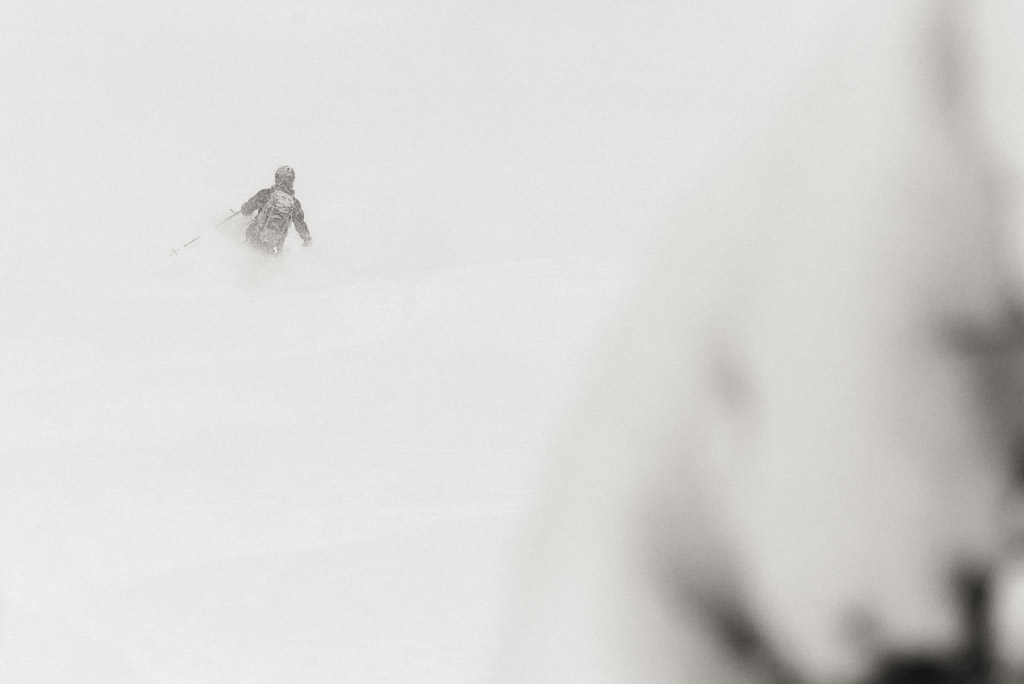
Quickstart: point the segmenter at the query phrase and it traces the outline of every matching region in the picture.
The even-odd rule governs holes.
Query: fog
[[[482,9],[471,3],[313,3],[100,3],[19,3],[3,29],[5,123],[0,140],[9,175],[6,191],[16,190],[16,222],[27,227],[25,239],[79,257],[113,252],[137,258],[148,249],[188,237],[270,182],[272,170],[285,162],[298,170],[297,188],[319,241],[339,244],[350,271],[405,270],[481,260],[503,260],[626,250],[658,223],[664,223],[708,159],[722,156],[756,111],[772,106],[821,21],[797,5],[736,15],[713,11],[713,4],[654,3],[626,8],[603,2],[582,9],[537,2]],[[752,44],[749,32],[771,37]]]
[[[713,2],[586,3],[356,2],[157,2],[12,0],[0,29],[0,193],[6,224],[0,257],[0,465],[0,677],[6,681],[478,681],[486,671],[514,579],[520,527],[536,498],[549,436],[580,387],[658,234],[675,226],[683,206],[774,117],[842,28],[848,13],[817,2],[764,3],[728,12]],[[278,165],[291,164],[314,244],[304,250],[292,234],[282,260],[260,260],[239,243],[245,221],[220,222],[271,179]],[[1012,170],[1024,156],[1024,137],[1012,132],[1024,103],[1015,82],[1024,57],[999,18],[990,22],[992,54],[983,55],[986,111]]]

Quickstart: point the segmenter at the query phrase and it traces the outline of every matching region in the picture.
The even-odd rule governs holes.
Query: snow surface
[[[0,682],[238,681],[465,682],[483,679],[515,578],[519,526],[535,498],[547,439],[601,346],[649,236],[674,224],[680,206],[772,119],[843,29],[847,3],[765,2],[738,12],[715,2],[510,3],[483,8],[472,2],[265,0],[259,2],[14,0],[1,25],[0,203],[5,221],[0,263]],[[292,164],[315,244],[270,262],[240,248],[241,219],[208,228],[269,181],[278,164]],[[995,2],[984,52],[987,113],[1013,170],[1023,169],[1020,3]],[[199,233],[204,237],[174,257],[167,254]],[[282,85],[285,97],[261,97],[268,85]]]
[[[734,14],[672,1],[635,5],[528,2],[484,7],[470,1],[259,2],[14,0],[1,25],[0,201],[6,221],[0,268],[0,681],[245,681],[459,682],[481,680],[515,573],[515,531],[531,502],[549,429],[563,414],[629,279],[629,264],[649,235],[673,223],[678,206],[711,163],[736,149],[762,113],[778,108],[827,15],[804,12],[814,0]],[[315,244],[271,263],[238,249],[239,221],[208,229],[268,182],[279,164],[291,164]],[[173,258],[166,255],[199,233],[204,237]]]
[[[261,681],[446,682],[483,680],[514,566],[515,528],[531,500],[545,434],[597,344],[600,329],[629,278],[623,264],[604,258],[479,265],[380,281],[347,278],[329,250],[290,246],[284,259],[269,259],[236,242],[244,222],[239,218],[172,257],[160,252],[134,270],[51,303],[7,312],[13,333],[3,338],[0,451],[6,455],[0,516],[3,631],[0,641],[0,681]]]

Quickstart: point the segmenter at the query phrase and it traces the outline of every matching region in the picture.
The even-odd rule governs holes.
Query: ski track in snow
[[[328,249],[290,249],[283,259],[268,261],[213,233],[170,259],[151,258],[137,269],[55,288],[52,308],[20,308],[15,297],[3,301],[14,331],[0,346],[0,407],[6,423],[0,442],[7,467],[0,497],[0,579],[3,637],[0,641],[0,681],[478,682],[484,676],[512,573],[518,527],[532,500],[543,442],[596,347],[606,320],[629,280],[627,267],[609,260],[572,259],[477,266],[387,280],[350,279]]]

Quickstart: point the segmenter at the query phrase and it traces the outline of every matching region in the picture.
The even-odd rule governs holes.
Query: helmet
[[[295,171],[289,166],[280,166],[275,172],[275,184],[291,185],[295,179]]]

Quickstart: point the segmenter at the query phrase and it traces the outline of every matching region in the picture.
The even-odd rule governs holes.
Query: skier
[[[282,166],[275,171],[275,182],[273,187],[261,190],[241,206],[241,212],[245,217],[256,213],[246,230],[246,241],[267,254],[277,254],[281,252],[289,225],[293,223],[305,246],[309,246],[312,240],[300,202],[294,195],[295,172],[290,166]]]

